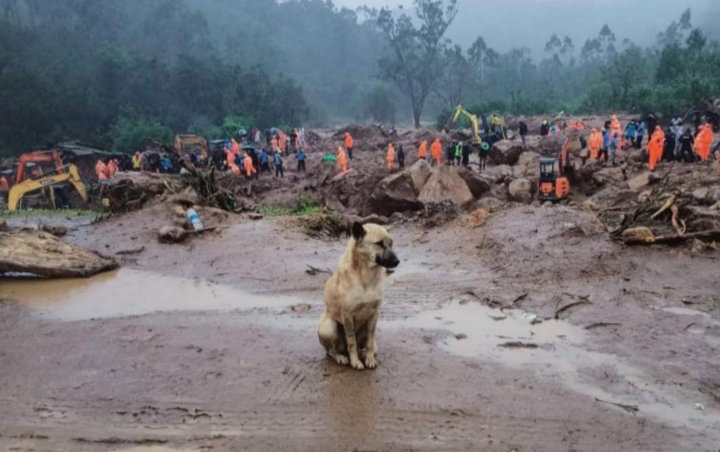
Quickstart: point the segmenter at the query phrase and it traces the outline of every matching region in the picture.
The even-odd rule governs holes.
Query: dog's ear
[[[366,230],[360,222],[354,222],[352,228],[352,234],[354,239],[359,242],[364,238],[366,234]]]

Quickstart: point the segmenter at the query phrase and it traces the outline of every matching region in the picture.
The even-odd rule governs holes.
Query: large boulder
[[[495,178],[484,173],[478,173],[466,168],[460,168],[458,171],[459,176],[464,180],[474,197],[479,198],[490,191],[491,187],[496,183]]]
[[[637,192],[641,191],[655,180],[654,174],[648,171],[646,171],[628,180],[627,184],[630,189]]]
[[[430,165],[424,160],[419,160],[406,170],[409,174],[413,184],[416,194],[420,193],[425,185],[425,184],[430,177],[432,173],[432,169]]]
[[[601,170],[593,174],[593,180],[596,184],[601,186],[609,184],[622,184],[625,180],[625,175],[623,169],[619,167],[609,167]]]
[[[513,174],[515,177],[522,178],[538,177],[539,173],[539,162],[540,156],[537,152],[528,151],[522,153],[519,158],[517,164],[513,168]]]
[[[508,165],[499,165],[493,166],[487,168],[482,174],[494,181],[495,184],[499,183],[504,182],[507,177],[512,177],[513,173],[512,167]]]
[[[559,136],[545,136],[540,138],[536,152],[540,153],[543,156],[556,156],[562,149],[564,141],[564,138]]]
[[[418,200],[414,183],[409,171],[403,171],[392,175],[381,180],[376,186],[370,198],[370,204],[372,211],[379,214],[388,216],[395,212],[402,211],[410,211],[422,209],[422,203]]]
[[[440,166],[433,174],[426,183],[417,199],[423,203],[440,203],[444,201],[449,201],[458,206],[464,206],[470,203],[474,200],[473,195],[465,181],[459,176],[457,168],[448,166]]]
[[[520,155],[525,149],[521,142],[506,140],[501,140],[493,144],[489,156],[491,163],[498,165],[502,164],[513,165],[517,163]]]
[[[529,180],[524,178],[520,178],[512,181],[508,187],[508,192],[511,200],[521,202],[528,203],[532,202],[534,195],[535,187],[533,183]]]

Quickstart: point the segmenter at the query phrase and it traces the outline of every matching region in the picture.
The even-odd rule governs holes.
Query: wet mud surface
[[[86,280],[61,281],[0,280],[0,438],[0,449],[37,451],[322,450],[649,451],[717,451],[720,447],[720,286],[715,255],[694,255],[665,248],[627,249],[610,242],[593,216],[566,208],[518,207],[496,213],[482,228],[468,228],[461,220],[431,231],[404,224],[391,229],[402,264],[388,282],[378,333],[379,369],[359,373],[325,360],[315,332],[322,307],[321,292],[327,274],[307,275],[307,266],[333,270],[346,242],[309,240],[289,218],[253,221],[231,216],[220,232],[179,245],[157,244],[153,233],[162,219],[144,210],[70,231],[68,240],[110,255],[143,245],[142,252],[122,255],[123,269]]]

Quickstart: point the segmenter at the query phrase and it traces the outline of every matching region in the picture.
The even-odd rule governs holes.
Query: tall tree
[[[396,85],[399,90],[410,99],[413,113],[414,125],[419,128],[423,109],[428,96],[436,85],[442,73],[442,53],[445,33],[457,14],[457,0],[414,0],[418,26],[416,27],[411,18],[403,13],[396,19],[388,8],[382,9],[378,16],[377,24],[385,35],[391,50],[379,60],[379,65],[382,77],[386,80]]]

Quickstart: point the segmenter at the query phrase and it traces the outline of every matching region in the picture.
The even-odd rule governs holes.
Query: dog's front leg
[[[358,349],[355,331],[354,320],[351,313],[343,313],[343,324],[345,332],[350,365],[357,370],[363,370],[364,366],[358,356]]]
[[[365,366],[370,369],[373,369],[377,367],[377,363],[375,359],[375,355],[377,351],[375,336],[376,329],[379,316],[379,309],[376,310],[368,321],[367,326],[368,331],[367,334],[367,338],[366,351],[364,361]]]

